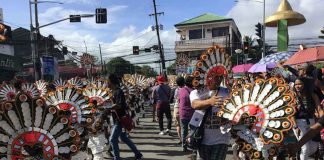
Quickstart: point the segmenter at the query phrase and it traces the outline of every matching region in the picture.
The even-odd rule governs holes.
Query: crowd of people
[[[139,117],[145,117],[144,108],[147,101],[152,109],[152,122],[158,122],[159,128],[159,135],[170,135],[173,125],[176,129],[176,134],[183,152],[192,151],[196,158],[200,160],[219,160],[226,159],[229,144],[232,146],[234,159],[251,159],[252,156],[245,152],[247,147],[235,142],[237,135],[233,135],[231,131],[224,132],[224,124],[228,124],[221,113],[225,102],[238,90],[243,86],[241,83],[251,84],[261,79],[266,80],[270,79],[274,77],[281,79],[286,84],[296,101],[294,117],[291,118],[294,123],[288,132],[291,136],[287,136],[281,144],[276,146],[276,154],[270,158],[284,159],[287,157],[303,160],[309,159],[311,156],[317,159],[323,159],[324,153],[323,140],[324,116],[323,112],[324,100],[324,84],[322,71],[311,64],[306,63],[292,67],[283,65],[279,62],[276,66],[286,72],[285,74],[271,71],[262,73],[245,73],[239,76],[235,75],[229,78],[227,73],[221,72],[205,79],[205,85],[201,86],[195,85],[194,80],[197,78],[193,75],[179,75],[175,80],[175,84],[168,83],[164,76],[157,76],[155,82],[149,82],[150,86],[134,89],[134,84],[130,85],[123,84],[114,74],[110,74],[107,78],[107,84],[99,84],[110,89],[109,98],[109,102],[99,102],[99,99],[93,99],[89,102],[95,110],[93,123],[83,128],[85,131],[80,134],[84,141],[80,148],[81,151],[88,147],[88,143],[100,133],[105,133],[104,136],[111,156],[116,160],[121,159],[118,143],[119,139],[129,146],[135,156],[135,159],[142,159],[143,155],[129,138],[127,128],[122,123],[122,118],[129,113],[135,126],[140,124]],[[1,89],[11,85],[15,88],[17,93],[24,90],[23,84],[27,83],[17,77],[11,82],[3,82]],[[104,144],[94,144],[92,151],[95,160],[102,158],[97,148],[102,151]],[[197,133],[197,127],[202,132],[201,141],[193,148],[193,135]],[[241,120],[245,115],[249,124],[257,122],[252,116],[242,114]],[[61,90],[54,85],[46,85],[48,92],[52,91]],[[166,128],[164,125],[164,114],[167,120]],[[86,88],[86,85],[81,83],[79,88]],[[64,87],[68,88],[76,84],[71,84]],[[1,107],[1,113],[5,110]],[[14,98],[9,96],[7,99]]]

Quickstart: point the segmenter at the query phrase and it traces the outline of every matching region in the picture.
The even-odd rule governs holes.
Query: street
[[[172,136],[166,135],[159,135],[158,122],[152,122],[152,116],[150,107],[146,106],[146,111],[145,118],[140,118],[140,125],[135,128],[130,135],[132,140],[144,156],[144,160],[186,160],[190,159],[191,155],[191,151],[183,152],[181,146],[177,144],[178,142],[174,125],[172,127]],[[120,143],[121,157],[126,159],[134,159],[134,155],[128,147],[128,146],[121,142]],[[228,151],[227,159],[230,160],[232,156],[231,155],[232,151]],[[105,159],[112,159],[105,152],[104,154]],[[166,118],[164,116],[165,122],[166,126]]]

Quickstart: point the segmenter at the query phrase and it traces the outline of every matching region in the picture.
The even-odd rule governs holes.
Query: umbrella
[[[272,62],[276,62],[277,63],[281,61],[284,61],[290,58],[294,53],[295,52],[278,52],[276,53],[275,53],[268,55],[261,59],[258,63],[261,64],[267,64]]]
[[[233,73],[243,73],[248,71],[254,64],[250,63],[248,64],[246,64],[238,65],[232,68]]]
[[[286,61],[284,65],[291,65],[304,63],[308,62],[312,62],[324,60],[324,46],[320,46],[320,47],[309,48],[307,49],[301,50],[294,54],[291,58]]]
[[[269,68],[270,69],[274,68],[278,65],[274,62],[272,62],[265,64],[261,64],[259,63],[255,64],[250,68],[248,72],[252,73],[261,72],[267,72]]]

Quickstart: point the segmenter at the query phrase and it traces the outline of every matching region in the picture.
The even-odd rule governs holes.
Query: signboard
[[[17,57],[12,56],[3,54],[0,54],[0,69],[10,70],[15,71],[21,71],[23,66],[22,63],[22,59]]]
[[[54,57],[50,56],[43,56],[41,59],[42,68],[41,72],[42,70],[42,79],[50,81],[56,79],[57,77],[57,62]]]
[[[14,46],[13,45],[1,44],[0,45],[0,54],[11,55],[9,56],[14,56]]]

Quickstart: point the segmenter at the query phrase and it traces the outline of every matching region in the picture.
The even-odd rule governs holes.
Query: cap
[[[160,74],[157,78],[157,82],[160,84],[165,82],[164,77],[161,75]]]

